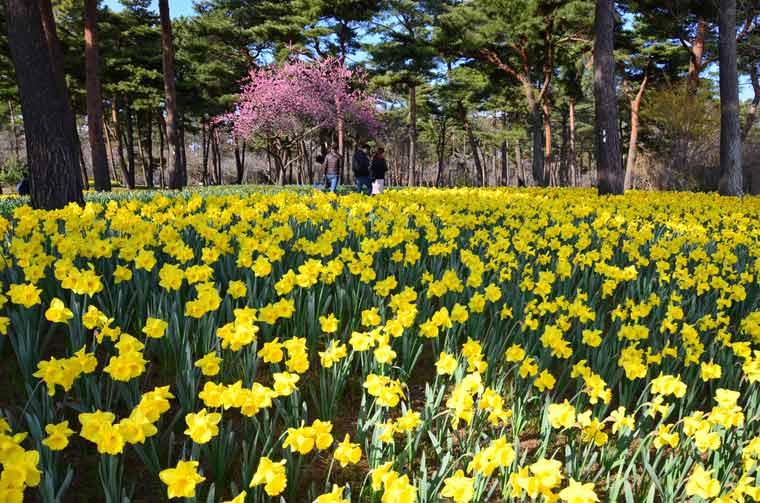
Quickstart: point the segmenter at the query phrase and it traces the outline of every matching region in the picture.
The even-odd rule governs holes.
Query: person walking
[[[357,192],[362,192],[369,196],[371,192],[370,161],[367,152],[369,148],[367,144],[363,144],[357,148],[353,158],[353,170],[356,180],[356,188]]]
[[[331,150],[324,159],[324,170],[327,190],[336,194],[341,170],[342,158],[338,151],[338,145],[334,143]]]
[[[372,195],[382,194],[384,190],[384,180],[387,169],[387,162],[384,156],[384,148],[379,148],[375,154],[372,161],[370,170],[372,179]]]

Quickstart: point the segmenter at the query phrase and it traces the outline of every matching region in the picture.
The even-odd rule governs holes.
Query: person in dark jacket
[[[339,152],[339,148],[338,144],[334,144],[331,151],[325,156],[323,164],[327,190],[336,194],[339,183],[339,179],[341,170],[342,158]]]
[[[20,196],[26,196],[30,194],[29,178],[27,173],[25,174],[21,181],[17,184],[17,191]]]
[[[372,195],[382,194],[384,190],[385,175],[387,170],[387,163],[384,156],[384,148],[379,148],[374,156],[371,164],[372,190]]]
[[[356,186],[357,192],[362,192],[369,196],[371,192],[370,161],[367,152],[369,149],[368,145],[364,144],[357,148],[353,158],[353,170],[356,180]]]

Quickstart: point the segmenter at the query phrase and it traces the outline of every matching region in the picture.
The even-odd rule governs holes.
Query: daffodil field
[[[436,502],[747,502],[760,500],[760,200],[701,195],[632,192],[621,198],[600,198],[588,190],[526,189],[395,190],[376,197],[285,191],[240,190],[99,200],[48,213],[20,204],[6,206],[0,225],[3,247],[0,276],[0,503],[28,501],[154,502],[185,498],[201,502],[431,503]]]

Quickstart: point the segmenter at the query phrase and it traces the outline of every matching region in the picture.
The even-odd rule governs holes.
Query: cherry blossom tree
[[[348,126],[374,132],[378,130],[380,124],[377,118],[375,100],[365,92],[366,80],[362,71],[349,69],[334,58],[312,61],[305,61],[293,58],[280,65],[253,69],[244,83],[234,112],[225,115],[219,119],[230,126],[234,136],[245,139],[258,138],[264,142],[275,163],[274,177],[282,184],[287,166],[298,158],[293,155],[295,145],[306,137],[324,129],[335,128],[341,119]]]

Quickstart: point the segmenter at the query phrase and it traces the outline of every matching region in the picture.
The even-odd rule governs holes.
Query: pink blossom
[[[366,80],[361,72],[348,69],[336,59],[330,58],[312,62],[291,59],[280,65],[251,70],[242,88],[235,112],[219,117],[220,121],[230,124],[235,135],[246,138],[255,135],[270,136],[304,134],[307,130],[337,126],[340,111],[347,125],[365,127],[372,131],[379,129],[375,100],[363,90]]]

